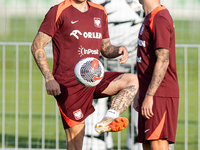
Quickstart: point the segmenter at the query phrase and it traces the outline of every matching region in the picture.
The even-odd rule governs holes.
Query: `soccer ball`
[[[100,83],[100,82],[103,78],[104,74],[104,68],[102,64],[98,59],[91,57],[86,57],[88,58],[84,58],[77,63],[74,69],[74,73],[77,81],[84,86],[88,87],[92,87],[95,86]]]

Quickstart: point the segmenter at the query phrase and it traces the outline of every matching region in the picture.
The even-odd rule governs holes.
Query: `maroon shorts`
[[[72,127],[78,124],[84,120],[85,120],[87,116],[94,112],[94,108],[92,104],[94,98],[100,98],[108,96],[110,95],[102,94],[102,93],[107,87],[111,81],[112,81],[117,77],[124,73],[114,72],[105,72],[104,76],[102,80],[97,86],[93,87],[89,87],[81,86],[83,85],[77,83],[77,85],[69,87],[63,86],[65,85],[60,85],[61,89],[61,93],[59,96],[55,96],[56,99],[60,110],[61,115],[64,128],[65,129]]]
[[[142,115],[141,112],[141,108],[142,102],[144,98],[140,98],[140,109],[138,115],[138,142],[143,143],[149,143],[149,141],[161,139],[165,139],[166,140],[170,143],[174,143],[175,141],[176,132],[177,126],[178,108],[179,102],[179,98],[173,98],[169,97],[169,98],[158,97],[154,97],[153,107],[153,111],[154,115],[153,117],[149,119],[145,119]]]

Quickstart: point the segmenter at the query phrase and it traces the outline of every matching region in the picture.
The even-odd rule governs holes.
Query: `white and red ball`
[[[77,63],[74,69],[74,73],[77,81],[84,86],[88,87],[92,87],[95,86],[100,83],[100,82],[103,78],[104,74],[104,67],[102,63],[97,59],[92,57],[88,57],[84,58]]]

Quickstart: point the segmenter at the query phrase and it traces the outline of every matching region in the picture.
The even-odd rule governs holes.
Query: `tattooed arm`
[[[113,45],[112,46],[109,38],[105,39],[103,39],[102,42],[101,52],[104,57],[109,58],[115,58],[121,55],[123,56],[118,60],[120,64],[121,63],[122,64],[126,62],[128,58],[128,52],[126,48],[127,47],[122,46],[118,46],[118,47]]]
[[[55,80],[48,65],[46,55],[44,48],[51,40],[52,39],[51,36],[48,35],[44,33],[40,32],[38,32],[33,42],[31,47],[31,51],[35,60],[36,63],[38,67],[41,71],[44,77],[46,82],[46,86],[47,94],[51,95],[55,95],[55,96],[60,94],[60,89],[59,85]]]
[[[146,95],[153,96],[156,92],[165,75],[166,72],[169,64],[169,50],[167,49],[159,49],[155,51],[156,57],[157,55],[157,60],[155,65],[154,70],[152,77],[152,79],[148,88]]]
[[[34,58],[36,62],[36,63],[41,71],[45,79],[45,81],[49,81],[49,80],[53,79],[53,75],[52,75],[48,65],[47,62],[46,54],[44,48],[51,40],[51,37],[46,34],[42,33],[43,32],[38,32],[32,44],[31,50]]]
[[[145,118],[150,119],[153,115],[152,109],[153,103],[153,97],[157,90],[164,77],[168,67],[169,63],[169,50],[167,49],[158,49],[155,51],[156,57],[157,55],[157,60],[155,65],[153,73],[152,78],[147,91],[146,94],[141,110],[142,110],[142,114]]]

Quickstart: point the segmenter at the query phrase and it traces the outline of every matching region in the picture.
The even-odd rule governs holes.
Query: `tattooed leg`
[[[119,92],[111,101],[110,109],[112,109],[120,113],[120,114],[124,112],[131,104],[132,103],[135,96],[137,92],[137,89],[135,85],[130,85],[132,86],[127,87]]]
[[[110,109],[106,112],[109,112],[111,109],[115,114],[116,112],[119,114],[123,113],[131,104],[133,101],[137,92],[138,88],[137,82],[134,82],[134,84],[130,84],[126,87],[121,90],[115,95],[111,101]],[[115,115],[111,114],[107,115],[106,113],[106,116],[100,122],[96,124],[95,128],[96,132],[100,133],[101,132],[114,132],[123,130],[129,123],[128,119],[124,117],[115,117]],[[112,82],[116,82],[124,76],[122,75],[118,77]]]
[[[124,75],[125,74],[122,74],[120,75],[113,80],[113,82],[115,82],[121,79]]]

